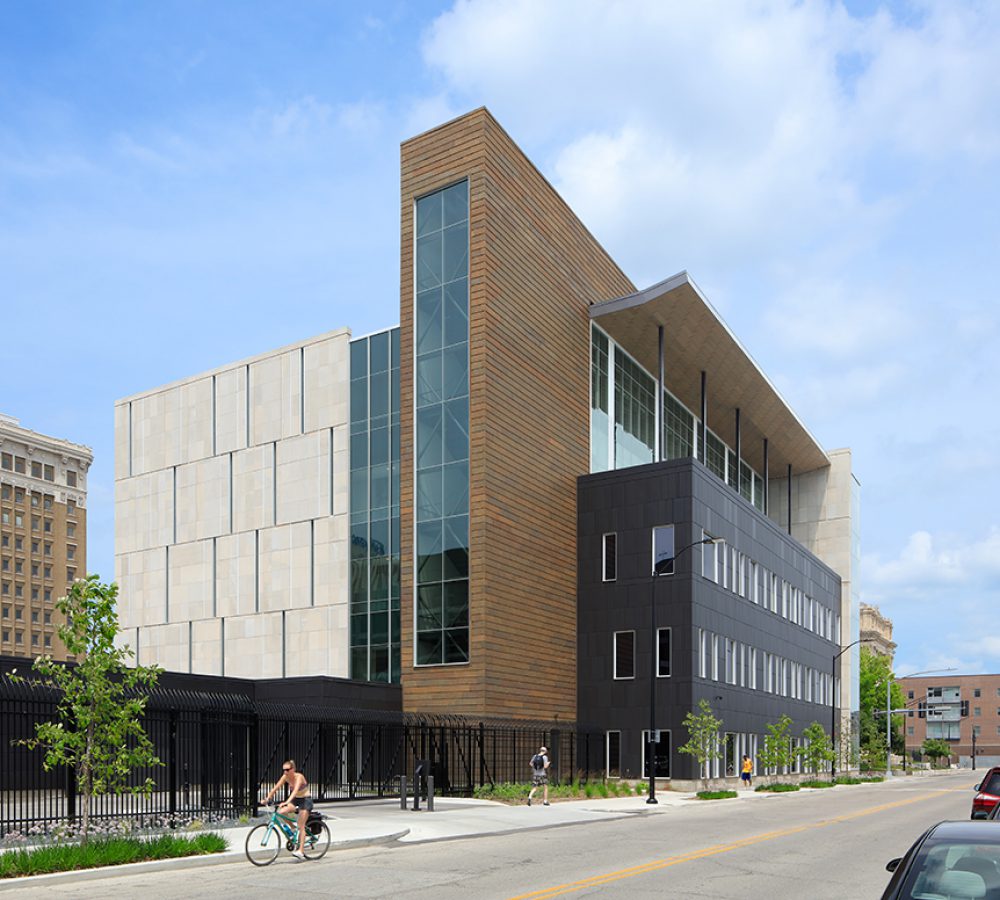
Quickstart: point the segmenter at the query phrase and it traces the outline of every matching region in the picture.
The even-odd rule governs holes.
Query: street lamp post
[[[857,644],[861,643],[862,639],[858,639],[843,647],[833,658],[832,663],[831,706],[831,748],[834,752],[834,758],[831,764],[831,782],[836,776],[836,743],[835,739],[836,729],[836,715],[837,709],[836,684],[836,665],[839,658],[848,650]]]
[[[649,788],[646,804],[658,804],[655,794],[656,790],[656,722],[657,632],[656,597],[655,587],[657,576],[673,574],[675,560],[684,552],[702,544],[715,544],[715,538],[706,538],[692,543],[674,551],[672,546],[673,526],[660,526],[664,531],[670,529],[670,543],[669,552],[657,553],[657,533],[661,528],[653,528],[653,552],[651,576],[651,592],[650,596],[651,612],[650,702],[650,720],[647,747],[647,761],[649,772]]]

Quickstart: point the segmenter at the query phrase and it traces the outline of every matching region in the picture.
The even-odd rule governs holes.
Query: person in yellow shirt
[[[744,755],[742,760],[741,775],[741,780],[747,788],[750,788],[753,769],[753,764],[751,759],[748,755]]]

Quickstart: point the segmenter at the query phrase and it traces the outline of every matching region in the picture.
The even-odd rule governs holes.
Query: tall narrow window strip
[[[468,332],[469,292],[469,204],[468,181],[462,181],[416,201],[414,354],[416,403],[414,464],[415,468],[415,662],[417,666],[467,663],[469,659],[469,369]]]

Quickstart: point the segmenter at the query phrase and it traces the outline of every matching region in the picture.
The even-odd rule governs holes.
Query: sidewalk
[[[660,791],[655,805],[647,805],[643,796],[557,801],[546,807],[539,801],[531,805],[508,805],[492,801],[461,798],[435,798],[435,811],[428,812],[424,801],[420,811],[402,810],[398,799],[317,804],[316,808],[326,816],[332,839],[331,851],[394,843],[410,844],[494,835],[620,819],[640,815],[678,814],[682,807],[694,808],[703,805],[694,792]],[[247,836],[253,827],[265,819],[259,818],[249,825],[217,830],[229,841],[229,849],[222,854],[166,860],[0,881],[0,892],[30,885],[55,885],[61,882],[76,882],[165,869],[194,868],[232,863],[247,863],[244,849]],[[761,800],[797,795],[740,791],[738,800]],[[840,787],[826,790],[844,790]]]

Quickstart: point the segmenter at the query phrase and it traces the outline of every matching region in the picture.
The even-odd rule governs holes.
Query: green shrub
[[[815,788],[830,788],[834,786],[834,782],[823,780],[809,780],[800,782],[800,787]]]
[[[801,788],[798,784],[782,783],[773,783],[775,784],[761,785],[754,789],[759,792],[788,792],[797,791]]]
[[[649,790],[648,782],[643,781],[639,781],[636,786],[636,795],[647,795]]]
[[[607,782],[601,781],[597,786],[597,790],[602,798],[607,798],[609,795],[609,790]]]
[[[588,782],[585,786],[584,791],[586,798],[589,799],[593,797],[595,792],[595,787],[593,783]]]
[[[860,778],[853,776],[838,776],[834,779],[834,783],[840,785],[857,785],[863,783]]]
[[[712,791],[706,790],[697,792],[697,798],[700,800],[715,800],[735,798],[739,795],[736,791],[726,790],[720,790]]]
[[[166,835],[147,841],[134,838],[118,838],[92,841],[86,846],[71,844],[10,851],[0,855],[0,878],[7,878],[92,868],[151,860],[173,858],[222,852],[228,848],[228,842],[216,833],[204,833],[193,837]]]
[[[884,782],[885,779],[884,776],[878,775],[867,775],[861,777],[860,782],[863,783],[879,783]]]

